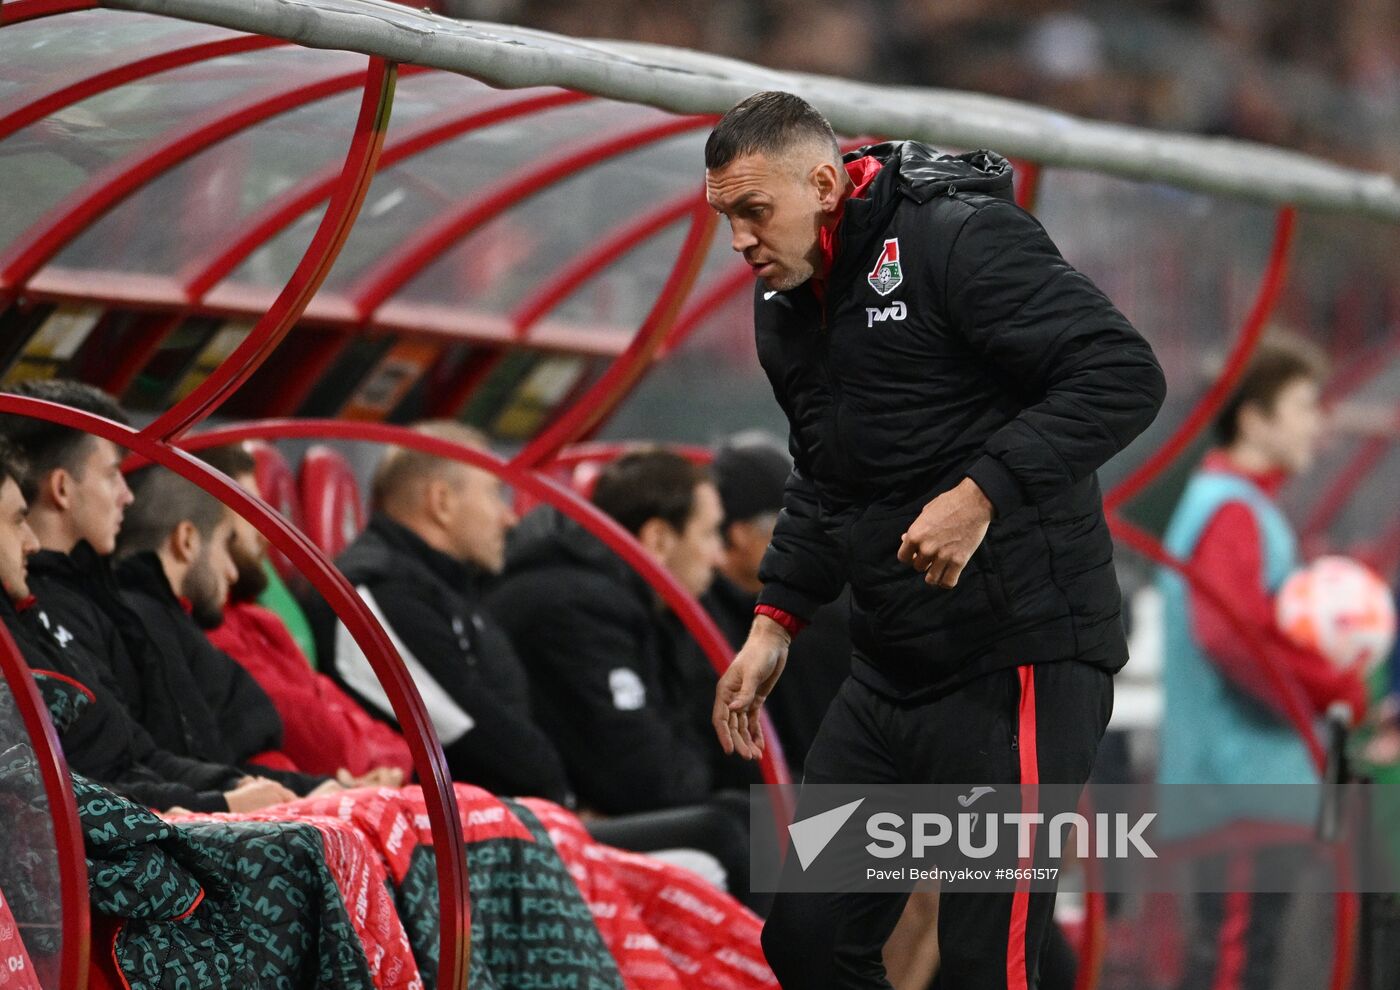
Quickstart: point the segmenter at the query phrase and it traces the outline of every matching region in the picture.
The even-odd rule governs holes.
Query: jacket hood
[[[525,516],[510,534],[505,572],[507,576],[535,568],[570,564],[604,572],[614,579],[632,585],[639,581],[630,568],[598,539],[580,525],[550,506],[541,506]]]
[[[420,572],[419,576],[431,582],[440,581],[462,596],[476,592],[483,578],[481,569],[470,563],[459,561],[430,546],[414,532],[395,520],[376,512],[358,537],[336,560],[337,565],[352,583],[377,581],[398,577],[411,577],[405,570]]]
[[[31,576],[49,577],[83,583],[95,578],[110,584],[110,559],[97,554],[86,541],[81,541],[68,553],[46,549],[35,552],[28,560],[28,568]]]
[[[171,585],[158,555],[152,551],[144,551],[122,558],[117,564],[115,571],[118,583],[123,589],[146,595],[171,608],[180,609],[180,599]]]
[[[938,195],[950,195],[957,192],[978,192],[1008,200],[1012,199],[1013,168],[1008,160],[995,152],[980,150],[951,156],[920,142],[904,141],[865,146],[846,155],[844,160],[848,162],[864,157],[876,158],[884,166],[872,186],[869,199],[875,209],[888,204],[898,194],[922,203]]]

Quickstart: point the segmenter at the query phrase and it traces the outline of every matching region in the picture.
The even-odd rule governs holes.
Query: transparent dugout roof
[[[206,303],[224,313],[263,306],[281,289],[312,240],[353,137],[367,59],[358,53],[311,49],[173,19],[100,9],[19,24],[0,32],[0,92],[13,113],[48,99],[44,114],[0,133],[0,170],[8,176],[0,218],[0,273],[45,233],[62,235],[37,272],[20,272],[21,285],[60,295],[78,285],[105,285],[137,304]],[[373,327],[376,313],[420,316],[431,331],[500,338],[514,316],[559,330],[560,323],[615,338],[636,330],[677,259],[700,201],[703,119],[552,88],[500,89],[456,73],[402,66],[377,171],[355,225],[307,317]],[[82,225],[69,222],[75,208],[97,201],[101,208]],[[224,254],[252,229],[262,234],[235,257]],[[394,261],[417,249],[417,263],[385,276]],[[76,86],[82,98],[53,99]],[[636,243],[606,245],[631,234]]]

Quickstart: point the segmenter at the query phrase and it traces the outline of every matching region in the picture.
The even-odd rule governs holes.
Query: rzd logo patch
[[[868,329],[873,326],[875,322],[883,322],[888,320],[903,321],[907,316],[907,306],[901,299],[886,307],[866,307]]]
[[[874,267],[867,277],[868,282],[875,291],[884,297],[902,284],[902,270],[899,255],[898,238],[891,238],[884,241],[882,252]]]

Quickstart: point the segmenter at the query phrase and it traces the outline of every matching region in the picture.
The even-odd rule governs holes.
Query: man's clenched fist
[[[992,506],[980,488],[969,478],[965,478],[957,487],[938,496],[928,503],[914,522],[902,536],[897,556],[903,562],[923,573],[929,585],[946,588],[955,587],[963,569],[984,538],[992,518]]]

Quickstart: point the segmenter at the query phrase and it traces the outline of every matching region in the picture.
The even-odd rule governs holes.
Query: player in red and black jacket
[[[817,733],[805,766],[804,783],[1081,783],[1087,779],[1112,703],[1111,675],[1127,658],[1111,544],[1094,472],[1151,423],[1164,397],[1165,380],[1149,346],[1095,285],[1066,262],[1036,219],[1012,202],[1012,167],[991,151],[949,157],[915,141],[880,144],[841,158],[831,126],[809,104],[787,93],[760,93],[729,110],[710,135],[705,152],[707,196],[757,277],[754,307],[757,354],[789,423],[795,468],[760,576],[764,583],[751,635],[718,687],[713,721],[722,746],[752,757],[762,746],[755,716],[780,677],[792,634],[849,581],[852,593],[853,671]],[[824,895],[779,895],[763,935],[770,962],[784,985],[804,985],[885,986],[880,951],[905,902],[896,896],[838,908]],[[1055,897],[1052,892],[1008,893],[945,895],[939,919],[943,977],[960,988],[1032,987]]]

